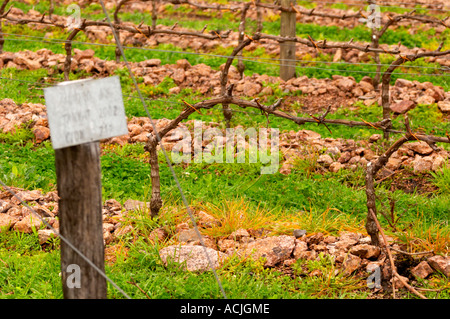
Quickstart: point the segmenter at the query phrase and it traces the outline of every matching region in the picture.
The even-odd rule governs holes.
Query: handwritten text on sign
[[[127,134],[128,132],[119,77],[116,76],[107,78],[95,80],[85,80],[65,82],[53,87],[44,89],[51,139],[54,149],[62,148]]]

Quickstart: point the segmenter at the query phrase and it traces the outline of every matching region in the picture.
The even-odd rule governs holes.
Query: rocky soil
[[[158,34],[147,37],[142,34],[123,31],[119,35],[123,44],[136,47],[154,47],[161,43],[171,43],[181,49],[189,49],[198,52],[210,52],[215,49],[222,48],[236,47],[238,43],[239,32],[231,32],[227,38],[212,40],[195,37],[166,34]],[[371,54],[353,49],[349,50],[335,49],[322,49],[320,53],[333,56],[333,62],[365,63],[373,63]],[[333,25],[348,28],[359,24],[352,19],[346,20],[340,20],[328,18],[316,17],[312,17],[305,15],[299,16],[300,22]],[[85,32],[88,38],[94,42],[106,44],[111,44],[110,39],[112,35],[109,27],[97,26],[87,27]],[[409,20],[405,20],[390,28],[396,29],[399,26],[407,26],[410,33],[412,34],[423,31],[432,27],[436,30],[437,36],[446,29],[444,26],[426,25],[419,21]],[[246,51],[252,51],[260,46],[264,47],[266,53],[272,56],[279,56],[280,52],[280,47],[278,43],[265,39],[261,39],[258,43],[254,42],[245,48]],[[319,53],[315,48],[297,44],[296,49],[296,57],[300,60],[308,60],[319,57]],[[20,18],[39,19],[42,15],[37,11],[31,10],[25,15],[21,9],[13,8],[9,14],[11,17]],[[387,50],[398,47],[403,55],[424,52],[423,48],[409,48],[403,45],[392,45],[380,44],[380,48]],[[134,10],[138,10],[142,12],[148,11],[148,6],[152,6],[150,2],[132,2],[128,5]],[[450,66],[450,60],[444,57],[433,58],[424,59],[430,62],[435,62],[443,66]],[[354,14],[354,11],[345,11],[337,9],[326,8],[324,12],[336,14]],[[53,15],[54,21],[60,24],[65,24],[68,17]],[[36,24],[33,28],[47,30],[48,26]],[[193,31],[180,27],[176,27],[176,31]],[[53,32],[48,32],[46,35],[50,41],[53,36]],[[160,17],[164,14],[164,10],[165,6],[160,6]],[[156,27],[160,29],[169,28],[163,25],[159,25]],[[357,43],[364,46],[367,43]],[[275,13],[267,12],[270,15]]]
[[[329,26],[336,26],[340,28],[351,28],[363,24],[356,19],[341,19],[302,14],[297,14],[297,23],[306,23]],[[407,26],[411,34],[415,34],[419,30],[427,30],[434,26],[438,35],[445,30],[446,27],[434,25],[425,25],[419,21],[411,20],[403,20],[392,26],[393,29],[403,26]],[[130,2],[121,7],[120,12],[147,12],[151,15],[152,9],[151,3],[145,2]],[[354,15],[358,11],[350,9],[344,10],[330,7],[318,2],[314,12],[326,13],[325,14],[341,16],[346,15]],[[158,17],[167,16],[168,7],[177,7],[177,5],[165,4],[158,5],[157,13]],[[275,11],[267,8],[260,8],[263,17],[270,19],[279,15],[279,11]],[[179,15],[183,18],[198,19],[203,16],[196,11],[189,13],[184,12]],[[445,5],[445,1],[434,1],[428,4],[430,8],[442,9]],[[253,7],[247,12],[247,17],[254,21],[258,20],[256,11]],[[382,21],[387,21],[389,12],[381,12]],[[116,5],[116,1],[107,2],[107,6],[112,10]],[[218,11],[210,9],[211,10],[203,10],[202,14],[215,13]],[[409,7],[399,2],[392,2],[391,5]],[[303,11],[311,11],[302,6],[297,6]],[[364,11],[368,8],[365,2],[365,6],[359,7]],[[430,14],[443,13],[438,11],[431,11]],[[355,4],[355,1],[347,1],[349,5]],[[345,1],[339,1],[335,3],[342,4],[347,2]],[[235,13],[239,18],[240,11]],[[422,4],[427,7],[426,3]],[[183,7],[187,7],[185,4]],[[176,16],[176,13],[172,14]]]
[[[280,173],[289,174],[296,160],[301,159],[307,159],[321,167],[332,172],[336,172],[342,169],[350,169],[354,170],[359,166],[365,168],[368,162],[377,158],[383,152],[378,143],[381,139],[381,135],[377,134],[372,135],[368,140],[355,141],[350,139],[332,138],[322,138],[320,134],[309,130],[281,132],[279,147],[285,160],[280,169]],[[0,128],[5,132],[14,132],[17,127],[28,125],[32,130],[35,136],[35,142],[39,143],[50,138],[45,106],[37,103],[26,103],[18,105],[9,99],[2,99],[0,103]],[[382,172],[387,175],[400,168],[409,167],[416,173],[421,173],[439,170],[450,157],[448,152],[442,149],[435,151],[424,142],[412,142],[406,144],[393,154]],[[144,143],[148,141],[148,134],[154,131],[150,121],[147,117],[135,117],[128,121],[129,134],[104,140],[101,142],[108,144]],[[163,145],[168,152],[183,139],[183,134],[177,130],[173,130],[162,139]],[[190,120],[185,123],[181,123],[177,127],[190,130],[193,137],[194,120]],[[218,137],[214,138],[215,148],[225,147],[226,139]],[[155,121],[157,131],[171,121],[167,119],[159,119]],[[202,129],[217,128],[215,123],[204,124]],[[214,141],[205,139],[203,143],[203,148]],[[193,155],[194,147],[194,139],[190,146]],[[245,148],[249,149],[249,143],[245,142]],[[270,147],[270,139],[267,146]],[[223,136],[227,135],[222,131]]]
[[[335,74],[331,79],[319,79],[302,76],[286,81],[278,77],[255,74],[241,78],[236,68],[232,66],[229,73],[229,83],[235,83],[234,95],[250,97],[273,95],[273,90],[269,84],[278,83],[280,89],[286,93],[303,94],[297,100],[301,104],[305,104],[306,111],[323,111],[317,109],[320,104],[323,108],[328,101],[335,109],[340,105],[350,105],[361,99],[366,106],[377,102],[381,105],[381,99],[379,91],[374,89],[371,78],[367,76],[361,79],[359,83],[351,76],[346,77]],[[220,94],[220,82],[221,70],[215,70],[204,64],[191,65],[186,59],[178,60],[176,64],[161,65],[160,59],[151,59],[136,63],[131,63],[132,70],[136,76],[142,78],[145,85],[157,86],[167,77],[172,79],[177,86],[172,88],[170,93],[178,94],[182,88],[191,88],[203,94],[216,96]],[[435,86],[429,82],[410,81],[399,79],[390,89],[393,112],[403,113],[419,104],[429,105],[437,102],[441,111],[446,113],[450,112],[450,92],[445,92],[441,86]],[[0,54],[0,67],[35,70],[41,68],[47,68],[52,72],[62,72],[64,67],[65,55],[61,54],[55,54],[47,49],[42,49],[35,52],[27,51],[14,53],[6,52]],[[123,63],[96,58],[95,51],[90,49],[83,51],[75,49],[71,68],[73,72],[83,71],[94,76],[104,76],[113,75],[115,70],[126,67]],[[291,103],[296,100],[291,99]]]
[[[292,275],[292,266],[298,260],[317,260],[327,255],[332,259],[337,270],[335,275],[340,274],[347,276],[354,275],[365,278],[379,267],[383,288],[388,288],[392,275],[385,250],[372,245],[369,237],[359,233],[342,232],[337,236],[326,235],[322,233],[311,233],[307,230],[296,229],[290,234],[273,236],[268,229],[238,229],[229,235],[216,238],[202,234],[202,240],[215,268],[221,267],[229,257],[259,259],[264,258],[264,267],[281,269],[285,274]],[[51,238],[57,236],[53,230],[59,231],[58,212],[58,197],[56,192],[42,193],[38,190],[30,191],[13,188],[19,198],[29,204],[53,229],[45,226],[42,221],[35,216],[7,191],[0,193],[0,231],[16,231],[29,234],[33,232],[33,228],[38,229],[39,243],[44,246],[51,244]],[[163,247],[159,252],[163,262],[185,262],[186,271],[207,271],[210,267],[200,240],[191,222],[184,222],[177,225],[174,232],[162,227],[154,229],[148,236],[147,240],[151,243],[158,241]],[[434,273],[438,272],[450,277],[450,257],[430,253],[413,257],[398,252],[406,249],[392,238],[388,237],[389,244],[392,249],[396,266],[406,281],[413,281],[427,278]],[[134,231],[134,226],[126,221],[127,213],[137,209],[145,211],[150,204],[129,199],[122,205],[113,198],[105,202],[103,208],[103,236],[107,251],[113,250],[120,237]],[[195,216],[201,234],[207,229],[220,225],[222,221],[202,211],[196,211]],[[320,271],[308,271],[303,268],[303,276],[321,276]],[[396,288],[402,287],[397,281]]]

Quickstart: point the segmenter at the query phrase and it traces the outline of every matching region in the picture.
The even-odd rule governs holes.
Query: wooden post
[[[100,153],[99,141],[54,150],[55,158],[58,194],[60,198],[59,203],[60,233],[64,237],[104,273],[104,247],[102,225],[102,199]],[[61,240],[61,262],[63,293],[65,299],[106,299],[107,286],[105,278],[69,246]],[[80,287],[73,287],[73,282],[76,269],[78,271]]]
[[[5,42],[2,28],[2,24],[3,24],[2,20],[0,20],[0,54],[3,53],[3,49],[4,43]],[[0,15],[3,15],[7,5],[9,2],[9,0],[5,0],[2,4],[0,8]]]
[[[249,2],[243,4],[241,15],[241,21],[239,25],[239,30],[238,41],[239,45],[244,39],[246,24],[246,15],[251,3]],[[245,66],[242,60],[242,51],[240,51],[237,56],[238,57],[238,61],[237,68],[240,74],[242,80],[244,77]]]
[[[295,42],[290,41],[280,42],[280,77],[286,81],[296,76],[295,61],[296,58],[295,53]],[[280,36],[285,37],[296,37],[296,12],[292,10],[292,5],[295,5],[296,1],[294,0],[281,0],[281,6],[285,9],[290,11],[281,10],[281,21]]]

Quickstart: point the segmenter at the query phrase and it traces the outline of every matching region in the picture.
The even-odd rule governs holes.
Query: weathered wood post
[[[280,43],[280,77],[286,81],[296,76],[295,50],[295,42],[291,41],[285,41]],[[296,0],[281,0],[281,6],[283,9],[281,12],[281,19],[280,36],[285,37],[296,37],[296,13],[293,9],[292,6],[296,4]]]
[[[65,239],[61,241],[61,268],[64,299],[105,299],[107,294],[106,276],[104,272],[104,249],[102,219],[102,198],[100,152],[99,140],[128,133],[119,78],[115,76],[98,80],[84,80],[63,82],[54,87],[44,89],[52,144],[55,151],[55,161],[59,202],[60,235]]]
[[[59,203],[60,233],[74,245],[79,251],[96,265],[104,273],[104,250],[102,224],[102,203],[100,157],[99,141],[84,144],[55,150],[55,158],[58,194],[60,198]],[[65,299],[106,299],[106,280],[67,244],[61,240],[61,261],[63,293]],[[78,279],[79,287],[75,286]],[[78,272],[79,278],[76,278]]]

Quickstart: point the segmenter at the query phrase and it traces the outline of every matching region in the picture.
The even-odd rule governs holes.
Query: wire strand
[[[128,299],[132,299],[112,280],[99,268],[88,258],[71,243],[68,239],[63,236],[45,220],[30,206],[24,201],[9,187],[0,179],[0,184],[11,194],[18,200],[19,200],[21,204],[30,210],[30,212],[36,216],[50,229],[65,243],[77,254],[84,260],[96,271],[116,288],[122,295]]]
[[[315,0],[311,2],[315,3],[320,3],[329,5],[338,4],[343,4],[349,6],[358,6],[362,7],[370,5],[367,3],[363,3],[363,1],[359,2],[356,2],[359,0],[351,0],[354,2],[348,3],[340,3],[331,1]],[[446,9],[432,8],[425,7],[418,8],[418,9],[431,11],[446,12],[450,12],[450,10]],[[396,6],[388,5],[378,5],[378,6],[383,8],[404,9],[409,9],[411,8],[405,7]],[[419,5],[423,6],[428,4],[418,3],[415,5]]]
[[[375,63],[351,62],[343,61],[333,61],[313,60],[291,59],[269,58],[252,57],[243,57],[244,61],[263,63],[263,62],[257,60],[262,60],[280,62],[320,63],[327,64],[342,64],[351,65],[374,66],[390,66],[390,64],[384,63],[377,64]],[[18,34],[4,33],[4,35],[29,38],[30,39],[23,39],[5,38],[9,41],[40,42],[42,41],[51,42],[58,44],[62,44],[66,42],[66,40],[60,39],[49,39],[45,37],[41,37],[22,35]],[[212,57],[229,58],[233,56],[219,55],[215,54],[194,52],[179,51],[171,50],[173,51],[163,50],[172,53],[185,53]],[[402,67],[409,68],[414,68],[429,69],[445,71],[450,71],[450,68],[445,66],[443,67],[420,66],[408,65],[402,65]],[[116,45],[110,44],[105,44],[89,42],[77,41],[73,40],[72,43],[76,44],[112,47],[116,48]],[[125,46],[126,49],[151,50],[160,50],[158,49],[148,48],[129,46]]]
[[[193,52],[180,51],[161,49],[134,47],[129,47],[125,46],[124,49],[134,49],[155,52],[168,53],[184,55],[190,55],[205,56],[213,58],[222,58],[227,59],[231,57],[226,55],[219,55],[207,53]],[[327,70],[331,72],[361,73],[376,74],[379,72],[374,71],[352,70],[324,68],[309,66],[296,66],[296,68],[303,69],[308,69]],[[392,72],[393,75],[427,76],[443,76],[445,77],[450,76],[450,74],[417,73],[397,72]],[[244,57],[240,60],[248,62],[269,65],[280,67],[280,63],[273,63],[254,60],[258,58]],[[96,43],[77,41],[71,41],[75,44],[87,45],[112,47],[116,48],[116,45]],[[321,64],[333,63],[330,61],[320,61],[298,60],[291,60],[285,59],[287,61],[297,62],[306,61],[302,63],[323,63]],[[434,70],[450,71],[450,68],[434,68]],[[416,66],[402,65],[400,68],[406,67],[407,68],[413,68]],[[370,64],[362,63],[358,65],[366,65],[375,66],[378,64]],[[18,40],[29,41],[25,39],[8,39],[12,41]],[[353,65],[352,63],[342,62],[343,65]],[[284,59],[272,59],[275,61],[284,61]],[[387,66],[390,64],[380,64],[383,66]],[[29,40],[34,42],[39,40]],[[426,67],[432,69],[434,67]],[[55,43],[61,43],[60,41]]]
[[[124,51],[105,6],[103,0],[99,0],[106,18],[110,26],[122,57],[126,65],[137,92],[144,108],[150,121],[165,158],[176,184],[181,196],[183,202],[185,206],[193,224],[196,233],[202,246],[210,267],[218,284],[223,297],[227,300],[227,297],[217,273],[214,268],[210,257],[206,249],[206,247],[202,237],[198,229],[195,219],[189,206],[189,204],[184,194],[184,192],[179,181],[176,173],[173,167],[166,151],[161,141],[158,131],[149,111],[138,85],[135,77],[128,62]]]

